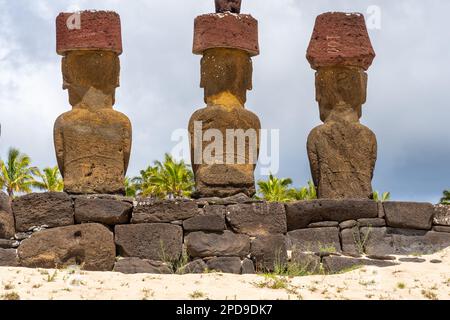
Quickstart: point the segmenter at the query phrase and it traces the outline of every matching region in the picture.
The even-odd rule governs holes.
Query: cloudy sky
[[[369,72],[368,100],[363,110],[362,122],[378,134],[379,152],[373,188],[380,191],[391,191],[395,200],[438,201],[444,189],[450,188],[450,37],[448,19],[450,4],[449,0],[375,0],[371,1],[357,0],[243,0],[242,13],[250,13],[259,20],[261,55],[254,59],[254,90],[248,94],[247,107],[260,117],[264,129],[280,129],[280,177],[292,177],[297,185],[305,184],[310,178],[305,144],[309,131],[320,123],[317,105],[314,98],[314,74],[304,57],[316,16],[327,11],[362,12],[372,24],[369,31],[377,56]],[[34,164],[42,167],[55,165],[52,132],[53,124],[58,115],[70,109],[66,92],[62,90],[60,58],[55,51],[55,18],[59,12],[89,9],[115,10],[121,15],[124,51],[121,57],[121,86],[118,90],[116,109],[128,115],[133,125],[133,147],[129,175],[135,175],[144,167],[175,147],[178,143],[172,140],[173,133],[186,127],[192,113],[203,106],[203,94],[199,86],[199,57],[191,54],[193,21],[198,14],[213,12],[214,0],[0,0],[0,120],[1,124],[0,155],[4,157],[10,145],[17,147],[31,156]],[[256,172],[260,178],[261,165]]]

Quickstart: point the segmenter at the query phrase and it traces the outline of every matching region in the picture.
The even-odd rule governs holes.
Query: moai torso
[[[316,99],[319,105],[320,117],[324,124],[313,129],[308,138],[307,147],[312,176],[317,189],[318,197],[328,199],[370,199],[373,193],[371,184],[377,156],[377,143],[375,135],[372,131],[360,123],[362,112],[362,106],[366,101],[367,75],[365,71],[370,66],[375,55],[367,33],[364,18],[361,14],[335,13],[326,13],[318,16],[307,54],[308,59],[313,69],[317,70],[315,79],[316,85]]]
[[[73,194],[125,194],[124,181],[130,155],[132,134],[130,121],[125,115],[112,109],[115,103],[115,90],[119,86],[120,64],[119,56],[122,52],[121,29],[119,14],[109,11],[83,11],[78,13],[62,13],[56,18],[57,40],[57,51],[62,57],[63,88],[68,90],[70,103],[72,110],[59,116],[54,125],[54,142],[59,168],[64,179],[64,191]]]

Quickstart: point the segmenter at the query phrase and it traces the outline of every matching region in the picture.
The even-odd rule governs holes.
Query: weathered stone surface
[[[247,258],[242,261],[242,272],[241,272],[243,275],[248,274],[254,274],[256,273],[254,263],[253,265],[253,261]]]
[[[395,253],[404,255],[415,254],[433,254],[446,248],[450,247],[450,233],[445,233],[430,231],[429,232],[423,231],[399,229],[388,229],[388,233],[392,236]]]
[[[248,204],[232,205],[227,207],[227,219],[234,231],[252,236],[258,236],[271,234],[286,233],[287,229],[286,222],[286,215],[284,205],[280,203],[256,203],[254,204]]]
[[[201,259],[198,259],[191,262],[190,262],[183,267],[178,270],[177,271],[178,274],[200,274],[205,273],[205,272],[208,268],[207,264]]]
[[[85,270],[96,271],[111,271],[114,265],[116,253],[113,236],[112,232],[102,225],[98,224],[84,224],[57,228],[39,232],[34,234],[28,239],[23,241],[18,250],[21,265],[28,267],[57,268],[72,265],[81,265]]]
[[[318,16],[316,20],[314,29],[310,43],[307,52],[307,58],[314,70],[323,67],[340,65],[343,66],[356,66],[367,70],[372,63],[375,55],[366,27],[364,16],[358,13],[328,12]]]
[[[212,206],[224,206],[236,204],[240,204],[259,203],[263,202],[262,200],[258,200],[250,197],[243,193],[240,193],[229,197],[221,198],[217,197],[203,198],[197,199],[196,202],[200,205],[198,206],[203,206],[206,210],[208,205]]]
[[[204,215],[208,216],[209,215],[217,215],[222,216],[224,217],[227,211],[226,208],[226,206],[220,205],[208,205],[203,208],[204,212]]]
[[[395,228],[415,229],[419,229],[430,230],[432,226],[432,221],[434,213],[434,209],[432,205],[428,203],[393,202],[384,202],[384,206],[386,217],[387,226]]]
[[[83,11],[79,13],[60,13],[56,20],[57,53],[62,55],[73,50],[102,50],[113,51],[118,54],[122,54],[121,26],[120,17],[117,13],[109,11]],[[79,28],[77,28],[76,22],[80,23]]]
[[[187,251],[191,257],[201,257],[224,256],[236,256],[243,257],[249,254],[250,250],[250,241],[249,237],[245,235],[235,234],[229,231],[225,231],[221,233],[213,233],[197,232],[189,233],[185,238],[185,242],[187,246]]]
[[[129,222],[133,206],[131,203],[107,199],[97,199],[77,198],[75,201],[75,221],[78,223],[96,222],[108,225],[124,224]]]
[[[15,224],[14,217],[12,211],[9,197],[7,195],[0,191],[0,238],[4,238],[6,239],[14,237],[15,231]]]
[[[450,233],[450,226],[435,226],[434,228],[433,226],[433,231],[439,232]]]
[[[324,228],[304,229],[288,232],[288,247],[292,250],[306,251],[315,252],[328,252],[332,251],[337,252],[341,252],[341,248],[338,228],[331,227],[333,228]]]
[[[216,13],[223,13],[228,12],[240,14],[241,4],[241,0],[215,0]]]
[[[244,51],[251,56],[259,55],[258,28],[258,21],[248,14],[236,14],[228,12],[222,13],[200,15],[195,19],[194,28],[194,36],[193,53],[201,55],[209,49],[220,48],[227,48],[238,49]]]
[[[16,249],[4,249],[0,248],[0,267],[15,267],[19,266],[19,262]]]
[[[364,250],[367,255],[380,256],[393,254],[395,253],[392,236],[388,235],[387,228],[383,227],[384,228],[361,228],[360,231],[361,240],[364,247]]]
[[[0,248],[5,249],[17,248],[18,247],[20,243],[19,242],[15,240],[5,239],[0,239]]]
[[[318,255],[307,253],[302,252],[295,249],[292,253],[291,262],[296,264],[302,268],[305,272],[314,274],[319,272],[320,271],[321,259]]]
[[[308,228],[315,228],[332,227],[338,227],[339,225],[339,223],[335,221],[323,221],[325,222],[320,222],[312,223],[308,225]]]
[[[185,231],[222,231],[226,229],[225,218],[224,214],[220,215],[214,214],[212,215],[197,216],[184,221],[183,223],[183,227]]]
[[[433,221],[434,224],[440,226],[450,226],[450,206],[448,205],[439,205],[435,206],[435,212],[434,216]]]
[[[252,62],[248,53],[242,50],[223,47],[205,50],[201,63],[201,86],[204,90],[204,99],[207,106],[195,112],[190,119],[188,129],[190,137],[192,166],[195,177],[195,190],[193,197],[198,198],[217,197],[221,198],[233,196],[242,193],[251,198],[256,192],[254,174],[259,152],[259,134],[261,127],[260,119],[252,112],[245,108],[247,90],[252,90]],[[199,139],[199,137],[213,133],[216,134],[221,133],[224,138],[215,140],[213,145],[209,139]],[[226,35],[238,39],[228,31],[224,31]],[[229,130],[234,130],[232,136]],[[222,37],[221,33],[216,36]],[[226,17],[223,22],[227,21]]]
[[[159,274],[172,274],[171,268],[165,263],[158,261],[153,261],[133,257],[121,259],[115,263],[114,267],[114,271],[126,274],[136,274],[140,273]]]
[[[353,200],[316,200],[312,201],[301,201],[287,204],[286,208],[288,231],[306,228],[311,223],[325,221],[336,221],[341,222],[349,220],[356,220],[362,218],[376,218],[378,215],[377,203],[373,201]]]
[[[146,199],[140,199],[138,202],[133,211],[131,222],[135,224],[142,223],[166,223],[178,220],[185,220],[197,215],[198,209],[196,202],[191,200],[168,200]]]
[[[358,227],[354,227],[350,229],[345,229],[341,231],[340,235],[341,239],[342,251],[345,255],[355,256],[359,256],[363,253],[364,249],[361,237],[360,236],[360,232]]]
[[[241,274],[241,265],[242,267],[241,259],[238,257],[216,257],[218,258],[213,258],[207,261],[207,264],[208,270],[225,273],[237,274]]]
[[[386,222],[384,219],[378,218],[370,218],[366,219],[358,219],[358,223],[359,227],[375,227],[373,228],[380,227],[384,227],[386,226]]]
[[[23,232],[27,231],[31,228],[45,225],[49,227],[57,227],[66,226],[74,224],[74,212],[72,200],[70,198],[66,193],[52,192],[45,193],[32,193],[15,199],[12,204],[15,220],[17,232]]]
[[[130,158],[132,130],[130,120],[123,114],[113,109],[115,102],[115,92],[119,84],[120,64],[118,53],[108,49],[86,49],[89,45],[89,37],[95,38],[102,35],[94,33],[103,31],[94,28],[86,41],[82,38],[79,44],[82,49],[70,50],[66,52],[62,60],[62,70],[64,82],[63,88],[68,90],[70,103],[72,110],[59,116],[55,122],[54,129],[54,144],[59,168],[64,180],[64,190],[71,194],[125,194],[124,180]],[[106,30],[104,34],[115,33],[113,25],[101,25]],[[96,19],[91,20],[95,23]]]
[[[361,266],[367,266],[388,267],[398,265],[398,263],[391,262],[385,261],[373,260],[365,259],[361,259],[338,256],[330,256],[323,259],[323,265],[325,270],[330,273],[337,273],[354,268]]]
[[[183,232],[182,227],[171,224],[156,223],[154,224],[117,225],[115,228],[115,242],[120,256],[127,257],[134,257],[151,260],[162,261],[176,260],[180,257],[182,252]]]
[[[346,220],[348,221],[341,222],[339,225],[340,229],[342,230],[346,229],[350,229],[356,226],[357,225],[357,221],[355,220]]]
[[[378,204],[378,218],[385,219],[385,214],[383,204],[383,202],[379,201]]]
[[[414,263],[422,263],[426,262],[426,260],[421,258],[399,258],[400,263],[401,262]]]
[[[273,271],[277,265],[282,265],[286,263],[287,259],[287,252],[286,239],[284,235],[280,234],[275,235],[262,236],[257,238],[251,242],[251,249],[250,253],[253,260],[258,271]]]

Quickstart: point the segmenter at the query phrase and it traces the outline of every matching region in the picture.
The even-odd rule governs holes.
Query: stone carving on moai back
[[[252,90],[252,57],[259,54],[258,35],[258,22],[250,15],[240,13],[240,1],[233,0],[229,1],[217,0],[216,5],[216,13],[198,16],[195,20],[193,53],[203,55],[201,62],[201,86],[204,90],[204,98],[206,107],[195,112],[192,116],[189,123],[189,130],[191,146],[191,155],[196,187],[195,197],[226,197],[241,193],[252,196],[256,193],[255,186],[254,172],[259,152],[259,137],[261,126],[259,119],[255,114],[245,109],[247,90]]]
[[[318,197],[328,199],[366,199],[371,198],[373,193],[371,183],[377,157],[377,143],[375,134],[368,128],[359,122],[362,115],[362,106],[366,101],[367,79],[367,71],[375,57],[375,53],[371,44],[363,15],[356,13],[343,13],[336,12],[318,15],[309,47],[307,51],[307,58],[312,68],[317,71],[315,76],[316,88],[316,99],[319,105],[320,113],[320,119],[325,123],[312,130],[308,138],[307,147],[313,180],[318,190]]]
[[[63,89],[67,89],[72,110],[63,114],[56,120],[54,128],[54,142],[58,164],[64,180],[64,191],[73,194],[124,194],[124,179],[129,161],[132,136],[131,123],[125,115],[112,109],[115,102],[115,91],[119,84],[120,65],[119,56],[122,52],[120,16],[115,12],[97,11],[84,11],[77,13],[60,13],[56,20],[57,38],[57,53],[63,56],[62,61]]]

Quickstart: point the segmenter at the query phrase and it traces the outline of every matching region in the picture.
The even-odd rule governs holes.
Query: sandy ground
[[[403,263],[398,266],[384,268],[366,267],[344,274],[328,276],[312,276],[291,278],[285,277],[272,278],[261,275],[247,275],[243,276],[223,274],[185,275],[152,275],[144,274],[130,275],[108,272],[85,272],[74,269],[54,270],[15,268],[0,268],[0,299],[16,298],[25,299],[89,299],[109,300],[114,299],[138,300],[147,299],[215,299],[238,300],[255,299],[260,300],[284,299],[288,300],[305,299],[376,299],[431,299],[450,300],[450,249],[431,256],[423,256],[427,261],[423,263]],[[440,264],[430,263],[434,259],[443,260]]]

